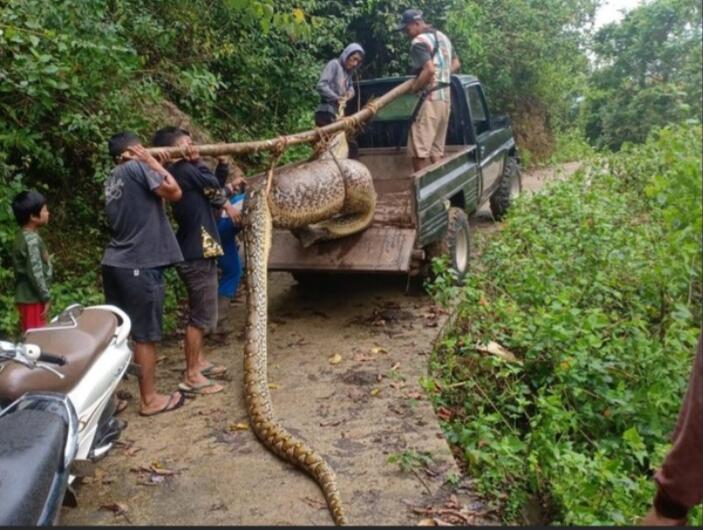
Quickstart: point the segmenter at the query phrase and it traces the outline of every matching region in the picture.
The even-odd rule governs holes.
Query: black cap
[[[402,15],[400,23],[396,28],[396,31],[400,31],[404,30],[406,26],[412,22],[416,21],[423,20],[423,13],[421,10],[413,9],[407,9]]]

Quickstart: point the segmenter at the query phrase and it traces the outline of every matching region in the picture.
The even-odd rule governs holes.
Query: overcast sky
[[[622,18],[622,14],[620,11],[624,9],[628,11],[642,3],[642,0],[605,0],[596,13],[595,27],[598,28],[610,22],[618,21]]]

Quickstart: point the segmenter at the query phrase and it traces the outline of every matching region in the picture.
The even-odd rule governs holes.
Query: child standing
[[[43,241],[37,232],[38,228],[47,224],[49,220],[49,214],[46,198],[39,192],[31,190],[21,192],[13,199],[12,208],[17,222],[21,228],[16,235],[13,247],[13,259],[16,283],[15,298],[20,317],[21,332],[24,333],[27,329],[44,326],[49,316],[50,308],[50,286],[53,273],[49,255]]]

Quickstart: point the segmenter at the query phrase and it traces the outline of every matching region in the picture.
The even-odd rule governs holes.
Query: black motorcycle
[[[28,392],[0,411],[0,526],[49,526],[56,523],[67,491],[70,468],[78,449],[78,419],[73,405],[65,394],[50,392]]]

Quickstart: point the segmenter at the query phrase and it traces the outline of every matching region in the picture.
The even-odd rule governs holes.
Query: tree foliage
[[[703,79],[701,73],[702,34],[701,3],[695,0],[654,0],[629,12],[622,22],[604,26],[595,37],[593,47],[597,60],[584,106],[583,117],[586,136],[596,145],[618,150],[624,142],[643,142],[652,128],[689,119],[700,121]]]

